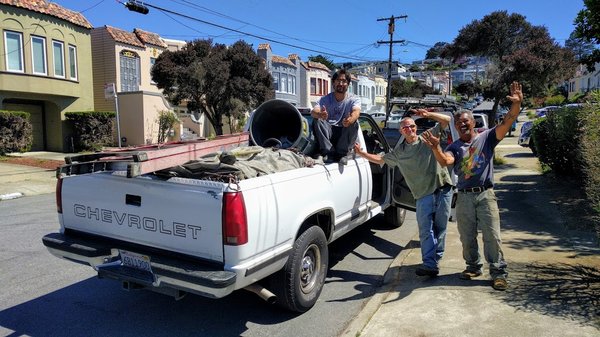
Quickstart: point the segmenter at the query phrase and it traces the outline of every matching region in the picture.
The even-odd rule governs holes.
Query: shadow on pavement
[[[511,263],[510,268],[511,289],[501,296],[501,299],[518,310],[535,311],[543,314],[577,321],[582,324],[594,326],[600,329],[600,269],[588,266],[553,263],[534,262],[529,264],[517,263]]]

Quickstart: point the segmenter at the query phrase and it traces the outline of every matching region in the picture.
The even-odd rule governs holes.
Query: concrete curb
[[[19,192],[14,192],[16,193],[12,193],[4,194],[0,195],[0,201],[16,199],[24,196],[24,194]]]
[[[389,266],[383,277],[383,286],[381,287],[379,292],[372,296],[359,313],[339,336],[345,336],[352,337],[359,336],[390,293],[399,284],[399,269],[414,250],[414,248],[406,248],[405,246]],[[416,234],[409,242],[415,239],[418,240],[418,234]]]

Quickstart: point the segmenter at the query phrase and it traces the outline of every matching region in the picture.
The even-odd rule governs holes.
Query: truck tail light
[[[56,187],[56,194],[55,192],[56,200],[57,212],[61,214],[63,213],[62,204],[62,189],[63,179],[59,177],[57,180]]]
[[[232,192],[230,193],[224,193],[222,217],[223,221],[223,243],[226,245],[231,245],[233,246],[242,245],[248,242],[247,218],[243,196],[241,192]]]

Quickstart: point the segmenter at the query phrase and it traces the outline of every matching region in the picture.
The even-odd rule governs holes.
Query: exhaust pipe
[[[264,300],[268,303],[270,304],[274,304],[277,300],[277,299],[276,295],[262,286],[256,283],[246,286],[244,289],[254,293]]]

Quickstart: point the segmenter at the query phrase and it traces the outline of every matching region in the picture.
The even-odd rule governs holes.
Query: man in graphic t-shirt
[[[454,171],[458,177],[457,185],[458,193],[456,208],[457,225],[463,249],[463,257],[466,263],[466,269],[459,275],[463,279],[470,279],[482,275],[482,265],[480,258],[477,238],[479,226],[482,232],[484,245],[484,256],[489,265],[489,272],[492,279],[492,287],[497,290],[505,290],[508,286],[507,279],[507,267],[501,246],[499,210],[496,197],[493,190],[493,168],[494,148],[505,136],[518,116],[523,98],[521,85],[517,82],[513,82],[510,87],[510,96],[506,96],[512,103],[511,108],[501,123],[481,133],[475,131],[475,123],[472,113],[467,110],[460,111],[455,116],[455,126],[458,131],[460,138],[447,147],[446,152],[442,152],[439,143],[439,139],[428,133],[424,135],[424,139],[432,148],[437,161],[443,166],[454,165]]]

